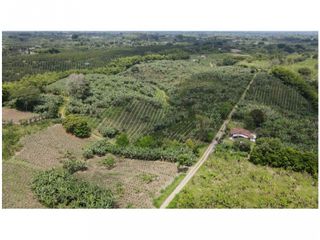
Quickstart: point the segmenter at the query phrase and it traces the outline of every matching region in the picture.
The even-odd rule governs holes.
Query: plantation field
[[[312,111],[312,107],[310,103],[299,93],[296,90],[289,86],[284,85],[280,80],[266,75],[262,73],[257,76],[256,80],[251,87],[247,96],[247,99],[265,104],[274,107],[278,107],[283,110],[286,110],[303,114],[308,113]]]
[[[92,159],[87,160],[88,166],[88,170],[79,172],[76,175],[77,178],[88,181],[104,188],[110,188],[116,195],[118,207],[123,208],[153,208],[153,198],[159,193],[161,189],[165,187],[171,183],[177,174],[177,168],[175,164],[163,161],[148,161],[120,158],[115,158],[115,165],[113,168],[109,169],[100,162],[105,158],[101,157],[97,157]]]
[[[318,208],[318,182],[308,174],[297,173],[287,170],[258,166],[251,163],[241,153],[223,149],[220,145],[215,153],[209,159],[200,169],[191,181],[187,185],[183,191],[170,203],[169,208]]]
[[[224,140],[218,143],[215,151],[169,206],[179,208],[316,208],[318,198],[317,181],[318,165],[318,104],[317,33],[251,33],[137,32],[5,32],[3,40],[4,65],[2,91],[3,134],[2,145],[3,169],[3,203],[5,207],[92,208],[148,208],[159,207],[181,182],[204,152],[205,148],[220,134]],[[255,134],[257,139],[254,143],[246,140],[233,141],[228,138],[231,128],[243,128]],[[20,124],[12,124],[35,116],[42,116],[37,121]],[[227,121],[226,131],[219,132]]]
[[[130,139],[135,139],[142,135],[146,135],[152,131],[157,122],[162,120],[166,115],[167,109],[161,106],[155,106],[154,104],[143,101],[134,100],[129,103],[123,108],[112,107],[106,110],[103,115],[103,121],[98,125],[97,129],[102,129],[105,127],[110,126],[121,130],[127,133]]]

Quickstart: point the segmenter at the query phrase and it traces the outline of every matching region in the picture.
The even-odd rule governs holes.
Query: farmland
[[[8,32],[3,34],[4,70],[2,97],[3,101],[3,207],[10,208],[149,208],[159,207],[192,168],[215,137],[224,121],[236,104],[235,112],[216,150],[168,207],[178,208],[317,208],[318,191],[317,160],[318,125],[317,104],[318,70],[314,66],[317,62],[314,38],[301,34],[289,41],[284,36],[270,37],[257,33],[245,38],[240,34],[226,36],[213,32],[200,35],[186,32],[182,36],[172,33],[150,33],[147,41],[143,33],[35,33]],[[230,128],[246,128],[257,135],[257,143],[240,143],[229,139]],[[245,90],[250,86],[243,100],[239,101]],[[270,151],[274,155],[260,154],[264,151]],[[252,44],[257,41],[269,44]]]

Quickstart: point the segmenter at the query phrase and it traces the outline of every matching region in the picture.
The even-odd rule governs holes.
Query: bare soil
[[[67,133],[61,124],[57,124],[35,134],[28,135],[21,140],[23,147],[16,155],[17,158],[24,160],[28,162],[37,167],[44,169],[50,169],[61,164],[61,160],[64,155],[68,151],[73,154],[77,157],[82,157],[82,150],[85,146],[91,142],[92,138],[82,139],[78,138],[72,135]]]
[[[116,158],[116,164],[114,168],[109,169],[100,162],[106,157],[97,157],[86,161],[88,164],[88,170],[81,172],[77,172],[76,176],[81,179],[85,180],[102,187],[111,189],[115,194],[117,199],[118,207],[123,208],[152,208],[154,207],[152,202],[154,197],[159,195],[160,191],[172,182],[177,174],[177,169],[176,164],[162,161],[148,161],[128,159]]]
[[[20,123],[19,122],[19,120],[26,120],[36,116],[38,116],[39,115],[31,112],[27,112],[19,111],[15,109],[12,109],[3,107],[2,110],[2,117],[3,121],[11,121],[16,124]]]

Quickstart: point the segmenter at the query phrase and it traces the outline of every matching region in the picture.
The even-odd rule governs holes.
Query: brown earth
[[[177,168],[175,164],[163,161],[149,161],[128,159],[116,158],[116,164],[114,168],[109,169],[100,162],[106,157],[97,157],[86,161],[88,164],[88,170],[81,172],[77,172],[76,176],[81,179],[85,180],[102,187],[111,189],[115,194],[117,199],[118,207],[123,208],[131,207],[136,208],[152,208],[154,207],[152,202],[154,197],[159,195],[160,190],[164,188],[171,183],[177,174]],[[152,180],[147,181],[150,176]]]
[[[19,120],[24,120],[29,119],[33,117],[37,116],[39,115],[31,112],[27,112],[19,111],[15,109],[12,109],[3,107],[2,110],[2,120],[5,121],[11,121],[16,124],[19,123]]]
[[[23,147],[16,155],[17,158],[24,160],[28,162],[37,167],[44,169],[49,169],[56,166],[60,164],[62,158],[66,153],[68,151],[78,158],[82,157],[82,149],[93,140],[91,138],[83,139],[78,138],[72,135],[67,133],[61,124],[56,124],[46,129],[34,134],[28,135],[21,140]]]

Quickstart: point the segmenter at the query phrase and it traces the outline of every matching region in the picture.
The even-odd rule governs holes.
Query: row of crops
[[[155,106],[151,103],[135,99],[129,103],[123,108],[115,107],[114,106],[107,109],[103,114],[103,121],[99,124],[98,128],[101,129],[105,127],[113,127],[125,132],[128,134],[129,138],[134,139],[138,138],[139,136],[147,134],[151,132],[158,121],[159,121],[165,117],[167,109],[162,107]]]
[[[306,113],[310,112],[312,107],[310,103],[294,89],[291,87],[284,85],[280,80],[268,75],[264,74],[259,74],[256,80],[251,87],[248,93],[247,98],[249,100],[260,102],[267,105],[280,107],[280,108],[299,113]]]

